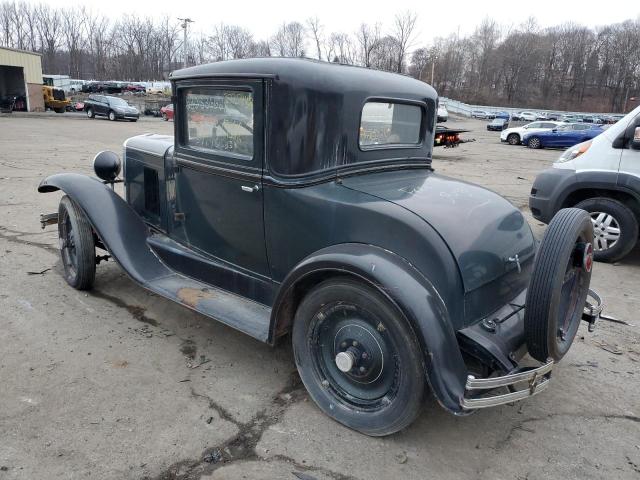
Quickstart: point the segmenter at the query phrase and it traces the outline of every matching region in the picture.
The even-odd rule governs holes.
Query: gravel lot
[[[300,385],[287,341],[274,349],[151,294],[132,283],[112,261],[99,266],[95,290],[86,294],[69,288],[61,276],[55,226],[40,231],[38,214],[56,211],[60,195],[35,192],[42,177],[65,170],[91,174],[91,161],[96,151],[109,149],[120,152],[125,138],[143,132],[172,133],[173,124],[146,117],[135,123],[89,120],[78,114],[13,115],[0,117],[0,467],[0,479],[236,479],[494,479],[636,479],[640,478],[640,328],[601,322],[593,335],[582,325],[572,350],[556,369],[550,390],[532,399],[458,419],[446,413],[430,397],[418,422],[402,433],[382,439],[369,438],[346,429],[320,413]],[[434,166],[439,172],[478,183],[502,194],[526,213],[527,197],[533,178],[560,154],[556,151],[537,151],[500,144],[498,132],[486,132],[483,121],[452,121],[446,125],[468,127],[476,141],[453,149],[435,149]],[[610,314],[638,324],[640,251],[636,250],[625,262],[614,265],[596,264],[592,285],[604,296]],[[543,233],[543,226],[531,221],[537,235]]]

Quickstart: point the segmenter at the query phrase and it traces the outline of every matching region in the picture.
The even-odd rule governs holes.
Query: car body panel
[[[532,259],[535,253],[534,239],[530,228],[519,211],[503,198],[493,192],[472,184],[424,171],[418,172],[399,171],[383,175],[375,174],[347,178],[343,181],[345,186],[394,203],[417,215],[439,232],[457,260],[467,292],[474,290],[495,279],[506,275],[510,267],[508,258],[517,255],[524,261]]]
[[[551,130],[534,132],[528,132],[522,136],[522,144],[527,144],[528,140],[533,137],[540,139],[542,147],[566,148],[591,139],[596,137],[604,131],[600,126],[592,125],[587,129],[581,128],[589,125],[575,123],[563,125],[561,128]]]

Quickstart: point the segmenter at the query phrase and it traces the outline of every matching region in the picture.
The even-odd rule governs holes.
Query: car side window
[[[552,123],[543,123],[543,127],[541,128],[548,128],[552,129],[556,128],[556,124]]]
[[[542,128],[542,124],[539,122],[534,122],[525,127],[526,128],[530,129],[535,128]]]
[[[186,127],[186,133],[183,140],[185,146],[199,151],[210,152],[221,155],[229,155],[239,159],[249,161],[253,159],[254,149],[253,126],[254,122],[253,113],[253,107],[254,101],[252,92],[211,87],[195,87],[184,90],[184,103]]]
[[[368,101],[364,106],[362,110],[359,137],[359,146],[365,148],[387,147],[391,148],[402,145],[418,145],[421,141],[421,130],[423,111],[421,107],[417,105],[382,101]]]

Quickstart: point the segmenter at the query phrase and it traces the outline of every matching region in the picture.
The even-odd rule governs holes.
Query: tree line
[[[363,23],[351,32],[331,32],[318,17],[282,23],[268,39],[258,39],[243,26],[221,23],[206,31],[190,32],[186,62],[190,65],[230,59],[267,56],[306,57],[407,74],[433,84],[440,95],[478,104],[589,111],[620,111],[629,106],[630,99],[640,95],[640,19],[592,28],[570,23],[541,29],[532,18],[519,26],[503,27],[487,17],[472,34],[461,36],[456,33],[444,38],[435,38],[427,45],[418,45],[416,39],[419,23],[416,13],[408,11],[396,15],[388,25]],[[74,78],[105,80],[159,80],[167,77],[169,71],[182,67],[184,55],[180,22],[172,17],[148,18],[125,14],[113,19],[84,8],[54,8],[47,5],[3,0],[0,4],[0,45],[42,53],[43,71],[49,74],[67,74]]]

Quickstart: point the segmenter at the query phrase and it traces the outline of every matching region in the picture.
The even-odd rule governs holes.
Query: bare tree
[[[320,60],[322,59],[322,51],[323,35],[322,33],[323,27],[318,17],[309,17],[306,22],[309,34],[315,46],[317,54],[317,59]]]
[[[69,67],[68,74],[75,78],[80,78],[80,62],[82,54],[81,49],[84,42],[84,23],[86,16],[83,9],[79,10],[69,9],[62,10],[62,29],[64,41],[64,45],[69,56]]]
[[[351,64],[355,63],[355,57],[356,59],[354,43],[352,39],[347,33],[335,33],[335,32],[330,35],[328,45],[329,43],[328,60],[336,63]]]
[[[61,14],[60,10],[53,9],[46,5],[41,4],[37,7],[38,31],[40,39],[40,45],[43,55],[43,68],[45,72],[55,71],[55,58],[60,46],[61,36]]]
[[[303,57],[305,52],[304,48],[305,30],[303,25],[297,21],[283,24],[272,38],[271,41],[273,48],[278,55],[284,57]]]
[[[397,48],[396,71],[399,73],[403,72],[405,57],[408,49],[412,44],[414,40],[414,32],[417,20],[417,14],[414,12],[408,11],[404,13],[396,15],[394,21],[394,28],[392,36],[397,44]]]
[[[356,33],[356,39],[358,43],[360,51],[359,54],[359,60],[362,65],[366,67],[372,67],[372,55],[374,51],[378,46],[380,39],[380,24],[376,24],[372,26],[362,23]]]

